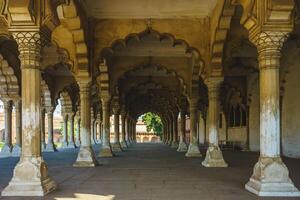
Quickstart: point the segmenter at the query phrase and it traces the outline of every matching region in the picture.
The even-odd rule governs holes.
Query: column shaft
[[[41,78],[40,65],[41,47],[40,32],[31,32],[26,31],[22,32],[16,32],[12,34],[17,41],[20,54],[22,83],[21,85],[22,97],[22,128],[23,132],[22,143],[22,151],[20,159],[14,170],[13,177],[7,187],[2,192],[2,196],[43,196],[56,188],[56,184],[54,182],[48,175],[47,166],[41,155],[41,141],[40,137],[41,131],[40,117],[41,113]]]
[[[19,100],[15,102],[15,115],[16,121],[15,119],[16,127],[16,143],[13,148],[12,152],[12,156],[15,157],[19,157],[21,154],[21,147],[22,129],[21,125],[22,126],[21,122],[22,118],[21,112],[22,108],[21,101]]]
[[[281,48],[287,36],[287,33],[281,32],[270,31],[258,34],[256,44],[258,49],[260,74],[260,157],[253,170],[253,174],[245,187],[248,190],[260,196],[300,196],[300,192],[294,185],[290,178],[288,169],[283,162],[280,156],[280,118],[279,95],[279,73],[281,52]]]
[[[186,113],[185,111],[181,111],[180,114],[180,141],[177,151],[180,152],[185,152],[187,151],[186,138]]]
[[[223,78],[210,78],[207,83],[208,87],[209,104],[208,113],[208,120],[209,142],[209,147],[208,147],[205,159],[202,163],[203,166],[208,167],[225,167],[229,166],[225,162],[223,158],[223,156],[218,144],[218,132],[219,128],[218,125],[220,113],[219,108],[219,89],[222,79]]]
[[[190,111],[190,142],[187,153],[186,152],[186,157],[200,157],[202,156],[199,150],[199,146],[197,136],[197,115],[198,99],[196,98],[194,99],[190,99],[189,103]]]
[[[46,147],[47,148],[43,151],[48,152],[53,152],[57,151],[57,150],[54,144],[53,131],[53,112],[52,110],[47,112],[48,126],[48,139]]]
[[[89,78],[85,78],[81,80],[79,80],[80,94],[80,120],[81,124],[80,129],[80,133],[81,145],[78,154],[77,159],[73,166],[76,167],[94,167],[98,164],[96,158],[95,160],[94,152],[91,145],[91,126],[90,105],[90,80]]]
[[[103,128],[103,136],[102,147],[99,154],[100,157],[113,157],[113,155],[110,143],[110,126],[109,122],[110,118],[109,109],[109,98],[103,98],[102,101],[103,122],[104,127]]]

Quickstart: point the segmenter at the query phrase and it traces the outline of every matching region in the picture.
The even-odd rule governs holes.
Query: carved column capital
[[[258,50],[259,67],[260,69],[271,68],[279,68],[280,65],[279,60],[281,56],[281,49],[283,45],[289,34],[288,32],[274,31],[265,31],[259,33],[254,37],[253,42],[256,46]]]
[[[19,32],[13,32],[13,34],[12,34],[18,45],[18,49],[20,53],[19,57],[21,62],[21,67],[24,68],[29,68],[38,69],[40,68],[41,54],[41,37],[40,32],[36,31],[29,32],[23,31]]]
[[[224,79],[222,78],[224,77],[210,77],[206,79],[205,82],[207,86],[208,90],[208,98],[210,99],[214,99],[218,98],[219,90],[222,83]]]

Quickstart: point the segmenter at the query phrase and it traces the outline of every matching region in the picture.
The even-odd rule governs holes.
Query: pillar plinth
[[[13,147],[11,156],[12,155],[14,157],[19,157],[21,154],[21,139],[22,133],[21,120],[21,111],[22,107],[21,102],[20,100],[15,102],[15,113],[16,121],[15,119],[16,127],[16,143]]]
[[[180,152],[186,152],[188,148],[187,147],[185,135],[186,127],[186,113],[185,111],[181,111],[180,114],[181,118],[180,116],[180,140],[179,145],[177,151]]]
[[[47,111],[48,127],[48,139],[46,147],[44,151],[45,152],[53,152],[57,151],[57,150],[54,144],[53,137],[53,111],[52,109]]]
[[[219,118],[218,120],[219,114],[219,91],[220,85],[223,80],[223,78],[219,77],[213,77],[208,79],[207,83],[208,91],[209,102],[208,115],[208,120],[209,142],[209,146],[207,150],[205,159],[202,163],[203,166],[208,167],[226,167],[228,166],[226,162],[224,161],[223,156],[218,144],[218,130],[219,130],[218,126]]]
[[[81,124],[80,128],[81,144],[76,161],[73,165],[75,167],[94,167],[98,165],[98,163],[95,157],[94,152],[91,145],[91,126],[90,105],[90,79],[88,78],[84,78],[86,79],[83,79],[78,82],[80,90],[80,110],[81,108],[80,115],[81,115],[80,120]]]
[[[190,142],[187,153],[184,155],[187,157],[202,157],[202,155],[199,149],[199,146],[197,136],[197,115],[198,99],[196,98],[189,100],[190,116]]]
[[[114,156],[111,148],[110,141],[110,137],[109,112],[109,99],[108,97],[106,98],[102,98],[102,103],[103,121],[103,137],[102,146],[99,155],[99,157],[112,157]]]
[[[41,156],[40,129],[41,89],[40,55],[41,51],[40,34],[39,32],[19,32],[12,34],[17,41],[20,54],[22,83],[22,128],[23,132],[22,143],[22,151],[20,160],[14,170],[13,176],[9,184],[2,192],[2,196],[43,196],[56,188],[55,182],[48,176],[48,172],[46,164]]]
[[[12,135],[11,131],[12,127],[12,103],[9,99],[8,101],[4,101],[4,108],[5,126],[5,143],[0,153],[0,157],[7,157],[11,156],[12,148]]]
[[[279,92],[279,73],[281,50],[283,43],[287,36],[287,33],[283,32],[263,32],[258,34],[256,44],[259,56],[260,82],[260,158],[254,167],[253,174],[248,183],[244,186],[247,190],[259,196],[300,196],[300,192],[294,185],[290,178],[288,169],[282,161],[280,155],[280,121]]]

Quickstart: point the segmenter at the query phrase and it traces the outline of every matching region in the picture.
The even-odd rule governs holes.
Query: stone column
[[[47,111],[48,125],[48,141],[46,147],[45,152],[53,152],[57,151],[57,150],[54,144],[53,135],[53,109]]]
[[[167,141],[167,145],[170,145],[172,140],[171,134],[172,132],[172,128],[170,119],[169,117],[167,121],[168,127],[168,132],[167,133],[168,137]]]
[[[44,107],[41,111],[41,149],[43,152],[46,147],[45,136],[45,111]]]
[[[112,150],[116,152],[121,152],[122,150],[120,142],[120,138],[119,135],[120,137],[119,133],[120,135],[119,128],[119,121],[120,109],[118,107],[114,107],[113,109],[114,117],[114,133],[115,137],[114,138],[114,142],[112,146]]]
[[[63,114],[63,135],[62,148],[67,148],[68,146],[68,114]]]
[[[169,128],[170,126],[169,137],[169,141],[168,145],[171,146],[173,141],[174,135],[173,134],[174,132],[173,119],[174,121],[173,116],[170,117],[170,121]]]
[[[21,154],[21,148],[22,130],[21,123],[22,117],[21,113],[22,107],[21,100],[19,100],[14,103],[15,107],[15,115],[16,121],[15,119],[16,127],[16,143],[13,148],[12,152],[12,156],[15,157],[19,157]]]
[[[99,128],[98,126],[99,130],[99,136],[98,143],[101,144],[102,144],[102,122],[99,118],[99,123],[98,124]]]
[[[94,152],[91,145],[91,137],[90,139],[91,133],[91,126],[90,105],[90,78],[86,77],[87,78],[80,78],[78,82],[78,83],[80,90],[80,122],[80,135],[81,143],[80,147],[76,161],[73,166],[76,167],[94,167],[98,164],[96,159],[95,158]]]
[[[180,119],[180,139],[179,146],[177,150],[179,152],[185,152],[187,151],[186,136],[186,112],[183,110],[181,110],[180,115],[181,116]]]
[[[68,148],[76,148],[75,142],[74,131],[74,119],[75,115],[74,114],[70,114],[69,117],[70,124],[69,133]]]
[[[96,144],[95,137],[95,131],[96,123],[96,119],[92,117],[91,130],[92,130],[91,137],[91,141],[92,145],[95,145]]]
[[[208,125],[209,141],[209,146],[207,150],[205,159],[202,163],[203,166],[208,167],[226,167],[228,166],[226,162],[224,161],[223,157],[222,152],[219,147],[218,141],[219,121],[220,112],[219,109],[219,91],[220,85],[223,80],[223,78],[217,77],[213,77],[208,79],[207,83],[208,91],[209,104],[208,111],[208,122],[207,120]]]
[[[77,127],[76,140],[75,145],[76,143],[77,148],[78,147],[81,145],[80,130],[80,123],[81,119],[80,121],[80,116],[77,116],[77,124],[76,122]]]
[[[197,118],[198,98],[192,98],[190,99],[189,100],[190,118],[190,142],[187,153],[185,154],[187,158],[188,157],[200,157],[202,156],[199,150],[199,146],[197,136]]]
[[[104,127],[103,128],[103,137],[102,146],[99,155],[99,157],[112,157],[114,156],[111,148],[110,141],[110,121],[109,105],[110,99],[109,97],[105,97],[101,99],[102,101],[103,122]]]
[[[126,119],[125,115],[126,115],[124,111],[122,111],[121,114],[121,125],[122,129],[121,134],[121,139],[120,137],[121,141],[121,146],[124,150],[124,148],[128,148],[125,137],[126,133],[124,132],[126,132],[126,128],[125,123],[126,123]]]
[[[4,140],[5,143],[0,153],[0,157],[7,157],[11,156],[12,148],[12,132],[11,134],[12,128],[12,102],[9,100],[3,102],[4,104],[4,110],[5,132],[5,136]]]
[[[179,144],[178,141],[178,120],[177,113],[174,113],[173,116],[173,138],[171,146],[171,148],[175,148],[177,149]]]
[[[22,142],[22,151],[20,159],[14,170],[13,176],[9,184],[2,192],[2,196],[43,196],[56,188],[56,184],[54,182],[48,175],[47,166],[41,155],[40,130],[41,89],[41,82],[40,59],[41,47],[40,32],[16,32],[12,34],[17,41],[20,54],[22,83],[21,85],[22,97],[22,135],[23,133]]]
[[[129,130],[130,132],[129,128],[130,130],[129,125],[129,120],[128,113],[125,120],[125,140],[128,148],[130,145],[131,145],[129,139],[129,133],[130,135]]]
[[[281,52],[281,48],[287,35],[285,32],[263,32],[258,34],[256,44],[258,51],[259,58],[260,82],[260,157],[253,170],[253,174],[245,187],[248,190],[260,196],[300,196],[300,193],[289,177],[289,173],[288,169],[281,159],[280,152],[280,121],[279,92],[279,73]]]

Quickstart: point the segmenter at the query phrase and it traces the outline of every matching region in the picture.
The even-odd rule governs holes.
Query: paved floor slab
[[[258,157],[258,153],[248,152],[238,152],[224,151],[224,157],[229,164],[229,168],[206,168],[201,165],[203,158],[186,158],[183,153],[179,153],[165,145],[161,144],[137,144],[124,152],[118,153],[116,158],[102,158],[98,160],[102,165],[95,168],[75,168],[71,166],[75,162],[77,150],[69,149],[53,153],[44,153],[44,158],[48,165],[50,174],[58,184],[59,189],[43,198],[31,197],[1,197],[1,199],[16,200],[36,200],[40,199],[53,200],[73,200],[77,199],[88,200],[182,200],[248,200],[261,199],[256,196],[248,192],[244,189],[244,185],[248,180],[252,173],[252,169]],[[19,158],[2,158],[0,161],[0,189],[2,190],[8,183],[12,176],[13,169]],[[290,170],[290,175],[296,186],[300,189],[300,159],[294,159],[284,158],[284,160]],[[272,199],[300,199],[300,198],[262,198],[267,200]],[[100,146],[95,146],[96,156],[99,151]]]

